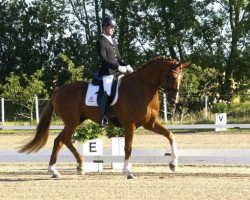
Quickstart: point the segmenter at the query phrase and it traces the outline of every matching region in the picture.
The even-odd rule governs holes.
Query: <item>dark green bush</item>
[[[81,124],[77,130],[75,132],[72,138],[73,142],[77,141],[84,142],[88,141],[89,140],[99,138],[103,136],[105,132],[104,133],[104,129],[100,128],[96,123],[90,122],[86,122],[82,124]]]
[[[124,130],[123,128],[115,127],[109,127],[107,128],[106,129],[106,134],[108,138],[115,137],[124,137]]]

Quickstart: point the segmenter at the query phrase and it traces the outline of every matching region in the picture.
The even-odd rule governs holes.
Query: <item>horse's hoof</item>
[[[77,170],[77,174],[80,175],[84,175],[85,173],[83,169],[83,166],[82,165],[78,165],[76,169]]]
[[[127,176],[127,179],[135,179],[136,177],[132,174],[131,174]]]
[[[77,174],[80,175],[84,175],[86,173],[82,170],[77,170]]]
[[[55,174],[51,176],[53,177],[51,178],[60,179],[63,177],[59,174]]]
[[[172,171],[175,172],[176,168],[176,167],[173,163],[169,163],[169,166]]]

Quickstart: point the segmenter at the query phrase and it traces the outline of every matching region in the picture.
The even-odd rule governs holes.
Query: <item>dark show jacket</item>
[[[117,45],[113,40],[113,44],[109,42],[109,40],[102,35],[101,35],[100,39],[96,42],[96,48],[101,62],[101,66],[99,72],[99,76],[103,76],[112,74],[116,72],[118,72],[118,67],[120,66],[124,66],[128,65],[124,63],[121,59],[120,53]],[[121,74],[119,73],[117,74],[113,74],[116,75]]]

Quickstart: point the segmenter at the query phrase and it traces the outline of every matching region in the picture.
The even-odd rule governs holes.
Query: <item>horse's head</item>
[[[165,90],[167,94],[167,100],[170,104],[174,104],[178,102],[179,96],[179,89],[182,78],[183,69],[191,64],[191,62],[184,63],[178,62],[174,62],[172,65],[167,68],[166,79],[165,86]]]

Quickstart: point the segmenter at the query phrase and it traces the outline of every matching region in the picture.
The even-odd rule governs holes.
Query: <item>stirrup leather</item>
[[[108,120],[105,115],[106,110],[107,106],[107,104],[108,96],[106,92],[104,91],[101,104],[100,107],[100,127],[106,127],[108,124]]]

